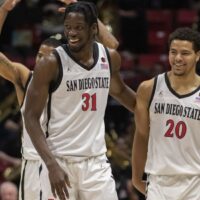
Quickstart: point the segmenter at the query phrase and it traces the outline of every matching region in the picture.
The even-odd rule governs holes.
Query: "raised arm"
[[[30,70],[22,64],[10,61],[3,53],[0,53],[0,76],[13,83],[15,87],[18,99],[19,104],[20,106],[22,102],[24,97],[24,91],[30,72]]]
[[[96,39],[100,41],[98,42],[100,42],[105,46],[112,49],[117,49],[119,45],[119,42],[118,41],[110,31],[109,33],[109,31],[105,25],[98,19],[98,21],[99,33],[97,37],[99,37]]]
[[[8,12],[12,10],[20,0],[5,0],[5,1],[0,7],[0,33],[1,33],[3,25],[7,16]]]
[[[136,100],[136,96],[134,91],[128,86],[125,84],[120,75],[121,58],[119,54],[116,50],[110,50],[111,64],[112,69],[111,74],[111,84],[109,94],[114,98],[121,104],[126,107],[129,111],[134,112]]]
[[[51,152],[47,144],[45,136],[40,123],[40,117],[43,111],[47,101],[50,83],[55,80],[58,73],[57,61],[56,61],[55,55],[51,54],[47,56],[42,58],[37,63],[34,72],[32,81],[31,82],[27,93],[27,97],[25,109],[25,126],[36,149],[45,163],[49,172],[49,176],[52,192],[56,199],[57,194],[59,198],[64,200],[69,196],[66,184],[70,186],[69,182],[68,177],[62,169],[58,164],[54,156]]]
[[[110,31],[109,33],[109,31],[105,25],[98,19],[98,22],[99,32],[96,39],[100,42],[105,46],[112,49],[117,49],[119,45],[119,42],[118,41]],[[64,3],[66,5],[71,4],[69,3],[77,2],[77,0],[57,0],[60,2]],[[59,11],[64,13],[65,9],[64,7],[60,8],[59,7]]]
[[[146,81],[141,84],[138,89],[137,94],[136,102],[135,117],[135,121],[136,127],[134,139],[133,143],[132,156],[132,180],[133,184],[141,193],[145,194],[146,183],[142,180],[147,157],[148,144],[149,134],[149,116],[148,107],[152,89],[153,87],[153,80],[149,80],[151,81]]]

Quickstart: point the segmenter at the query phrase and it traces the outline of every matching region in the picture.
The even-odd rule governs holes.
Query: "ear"
[[[200,51],[197,51],[196,53],[197,57],[196,58],[196,62],[200,61]]]
[[[91,29],[93,33],[93,34],[95,37],[98,33],[98,29],[97,25],[98,27],[97,23],[93,23],[91,27]]]

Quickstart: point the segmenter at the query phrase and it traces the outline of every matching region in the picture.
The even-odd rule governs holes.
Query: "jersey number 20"
[[[169,126],[164,136],[167,137],[174,137],[174,135],[179,139],[181,139],[185,136],[187,131],[187,127],[185,123],[186,122],[180,121],[179,122],[175,124],[175,122],[171,119],[169,119],[168,121],[167,119],[166,126]]]

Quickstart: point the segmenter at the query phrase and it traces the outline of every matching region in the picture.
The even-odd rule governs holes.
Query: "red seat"
[[[162,64],[163,66],[167,66],[168,64],[168,58],[167,54],[142,54],[138,55],[138,62],[141,68],[142,67],[146,67],[151,69],[155,64]]]
[[[198,19],[198,14],[196,10],[181,9],[176,11],[176,16],[175,14],[176,18],[175,18],[176,20],[176,26],[192,26],[194,22],[195,23]]]
[[[173,27],[173,11],[169,10],[147,10],[146,12],[147,20],[149,27],[150,30],[158,30],[171,31]]]
[[[167,49],[167,44],[169,33],[170,32],[162,31],[149,30],[148,35],[148,39],[149,53],[166,53]]]
[[[141,67],[139,67],[142,72],[148,76],[148,78],[151,78],[156,75],[162,73],[168,69],[168,58],[167,54],[140,54],[138,58],[139,66]]]

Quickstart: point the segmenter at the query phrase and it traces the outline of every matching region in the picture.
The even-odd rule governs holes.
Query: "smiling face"
[[[194,51],[193,44],[192,42],[185,40],[180,40],[176,39],[171,42],[169,52],[169,63],[170,63],[173,74],[177,76],[182,76],[192,73],[190,72],[195,73],[196,64],[199,59],[199,55],[200,55],[199,51],[197,52]]]
[[[68,45],[71,51],[76,53],[81,51],[83,49],[89,47],[89,45],[93,42],[95,35],[97,32],[97,25],[98,24],[94,23],[90,26],[89,25],[85,20],[85,18],[83,14],[82,13],[74,12],[69,12],[66,17],[64,23],[64,32],[68,42]]]

